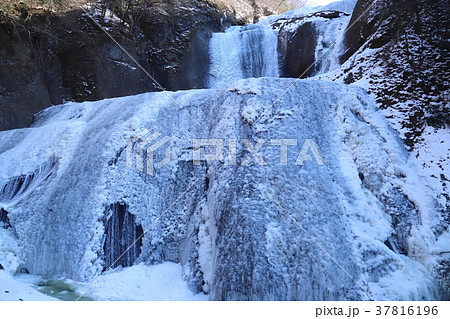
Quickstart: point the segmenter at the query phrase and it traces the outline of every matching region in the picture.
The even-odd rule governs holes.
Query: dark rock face
[[[205,88],[208,69],[208,43],[211,33],[220,31],[231,24],[251,23],[261,16],[275,12],[261,1],[241,0],[231,3],[219,1],[187,0],[179,4],[172,1],[156,1],[132,28],[119,23],[107,22],[98,19],[103,28],[148,72],[152,79],[126,54],[80,9],[74,9],[63,14],[54,14],[41,9],[37,14],[32,14],[28,11],[16,21],[6,16],[0,10],[0,130],[5,130],[29,126],[33,120],[33,115],[51,105],[59,104],[65,101],[92,101],[106,98],[124,96],[165,89],[170,90]]]
[[[151,11],[140,26],[140,31],[138,47],[147,64],[151,74],[165,90],[174,90],[200,88],[206,88],[206,77],[209,65],[209,40],[211,33],[223,30],[232,23],[236,23],[233,17],[225,15],[221,11],[205,2],[195,1],[190,3],[196,11],[174,6],[167,9],[165,13]],[[162,89],[156,85],[157,90]]]
[[[309,67],[315,63],[315,50],[317,43],[317,39],[314,26],[311,22],[306,22],[299,27],[293,34],[283,29],[280,30],[279,39],[279,51],[281,70],[281,77],[305,78],[311,76],[314,71],[314,67]]]
[[[14,27],[2,24],[0,27],[0,111],[0,129],[7,129],[26,126],[30,124],[32,119],[33,114],[52,103],[49,93],[45,85],[45,81],[43,75],[39,70],[37,63],[31,56],[32,54],[29,45],[22,41],[22,36],[26,36]]]
[[[378,67],[383,70],[381,74],[370,74],[371,90],[377,95],[377,100],[383,107],[395,109],[405,115],[401,120],[401,126],[407,131],[404,137],[408,146],[412,148],[420,139],[425,125],[430,125],[436,127],[448,127],[450,123],[448,100],[448,89],[443,80],[450,77],[450,60],[448,40],[450,31],[446,23],[450,8],[449,1],[426,1],[422,0],[408,1],[404,0],[400,1],[386,0],[378,1],[358,0],[350,24],[354,24],[346,34],[345,42],[348,49],[342,58],[343,63],[351,57],[351,67],[345,70],[345,83],[351,83],[368,75],[367,65]],[[378,49],[369,58],[356,55],[357,50]]]
[[[143,76],[142,72],[136,69],[131,60],[96,26],[81,15],[81,11],[73,11],[64,16],[50,17],[44,26],[36,22],[39,27],[33,26],[24,27],[6,23],[0,25],[0,83],[0,130],[12,129],[30,125],[35,113],[53,104],[58,104],[68,100],[78,101],[87,100],[96,100],[108,97],[115,97],[143,92],[151,88],[151,80]],[[137,57],[137,50],[130,36],[114,31],[114,36],[128,52]]]
[[[2,208],[1,210],[0,208],[0,226],[6,229],[7,228],[11,227],[10,220],[9,222],[8,212]],[[1,267],[0,269],[2,269]]]
[[[55,24],[62,24],[60,28],[68,34],[62,39],[63,43],[57,43],[57,52],[53,60],[45,65],[56,65],[58,69],[53,72],[56,84],[48,87],[59,87],[59,92],[55,92],[53,100],[60,104],[58,99],[79,101],[88,100],[96,100],[111,97],[115,97],[143,92],[151,89],[151,79],[145,77],[142,71],[138,69],[134,62],[97,26],[86,16],[80,11],[70,13],[62,19],[55,19]],[[137,48],[130,33],[120,32],[116,29],[110,33],[134,59],[140,61]]]
[[[207,83],[209,68],[209,40],[213,31],[213,29],[209,26],[201,26],[193,35],[189,46],[180,60],[178,74],[170,74],[168,78],[168,87],[169,87],[175,90],[180,89],[198,89],[207,87]]]
[[[125,267],[132,266],[139,256],[141,250],[143,230],[141,225],[137,225],[135,216],[129,212],[125,204],[116,203],[111,205],[106,209],[105,216],[108,216],[105,228],[105,240],[104,247],[105,263],[104,270],[121,266]]]
[[[0,20],[0,130],[5,130],[29,126],[33,120],[33,115],[46,107],[68,101],[84,101],[137,94],[162,89],[81,10],[75,10],[62,15],[45,14],[31,17],[27,22],[17,23],[12,20]],[[120,45],[165,89],[170,90],[204,88],[208,64],[208,40],[212,32],[222,30],[225,26],[236,22],[231,16],[224,18],[223,13],[209,3],[198,1],[192,1],[192,10],[180,8],[173,5],[167,9],[165,15],[158,11],[150,11],[138,28],[131,29],[119,24],[102,22],[103,26]]]
[[[321,59],[316,60],[316,49],[319,44],[318,41],[321,35],[319,28],[324,25],[349,15],[338,11],[330,10],[315,13],[300,17],[288,19],[280,19],[273,24],[273,27],[280,28],[278,41],[279,61],[281,73],[281,77],[306,78],[315,75],[320,68]],[[298,27],[293,28],[296,24]]]

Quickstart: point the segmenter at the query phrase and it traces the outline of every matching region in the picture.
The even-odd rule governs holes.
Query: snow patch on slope
[[[0,270],[0,301],[54,301],[58,299],[51,297],[39,292],[26,283],[22,283],[16,280],[4,270]]]
[[[182,269],[181,265],[169,262],[151,266],[141,264],[135,265],[124,269],[120,268],[105,273],[92,287],[85,295],[97,300],[126,301],[199,301],[209,299],[203,294],[194,294],[189,288],[186,282],[182,280]],[[77,289],[81,295],[88,286]]]
[[[19,257],[21,255],[20,248],[14,235],[12,228],[4,229],[0,225],[0,263],[7,272],[11,274],[15,273],[18,269],[21,263]]]

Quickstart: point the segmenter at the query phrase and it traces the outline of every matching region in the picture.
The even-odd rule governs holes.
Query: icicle
[[[56,167],[56,161],[52,159],[42,166],[40,167],[30,174],[26,175],[23,175],[13,178],[6,183],[0,187],[0,203],[8,203],[19,198],[22,195],[38,186],[41,182],[47,179],[53,172],[54,167]]]

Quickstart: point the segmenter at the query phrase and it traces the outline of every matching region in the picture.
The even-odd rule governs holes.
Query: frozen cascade
[[[252,25],[238,26],[231,27],[222,33],[214,33],[210,41],[210,70],[209,87],[215,88],[230,84],[235,81],[246,78],[261,77],[279,77],[278,62],[277,43],[278,41],[277,32],[272,29],[270,25],[257,23]]]
[[[146,230],[169,207],[167,213],[144,235],[138,259],[150,264],[168,261],[183,264],[183,276],[194,291],[204,291],[213,300],[287,300],[369,299],[268,197],[268,193],[307,230],[376,299],[435,299],[437,290],[433,275],[433,245],[436,240],[432,232],[434,204],[423,182],[415,174],[414,163],[408,162],[408,155],[364,91],[355,87],[315,80],[300,80],[254,124],[250,125],[262,112],[261,106],[270,105],[292,83],[292,79],[260,78],[241,80],[225,88],[216,89],[153,93],[94,102],[72,103],[52,107],[42,112],[32,128],[0,132],[0,185],[4,185],[18,176],[30,175],[55,158],[53,175],[19,195],[20,200],[0,204],[0,208],[5,208],[23,251],[23,264],[33,274],[90,280],[105,268],[105,238],[111,213],[128,219],[124,224],[134,232],[137,224]],[[125,149],[131,139],[144,129],[170,137],[172,160],[152,176],[146,175],[127,163]],[[193,138],[225,139],[224,160],[207,162],[202,155],[200,165],[193,165]],[[314,139],[326,165],[320,167],[315,161],[307,161],[301,166],[294,164],[306,139]],[[404,201],[412,201],[419,216],[398,227],[392,224],[392,215],[402,216],[404,211],[394,208]],[[271,139],[296,139],[298,144],[288,148],[288,165],[280,165],[279,147],[269,145]],[[250,156],[248,165],[241,165],[250,154],[241,139],[248,139],[252,146],[264,141],[260,153],[267,165],[261,166]],[[236,139],[236,166],[229,162],[228,151]],[[186,113],[174,107],[172,97],[201,125],[196,125]],[[408,253],[401,254],[385,243],[397,241],[396,245]],[[157,163],[165,156],[163,147],[155,153]],[[384,197],[399,191],[398,200],[388,201]],[[205,147],[200,151],[211,153],[215,151]]]
[[[12,178],[2,186],[0,186],[0,205],[3,203],[9,203],[15,200],[17,200],[32,189],[36,187],[48,178],[49,178],[53,171],[56,162],[52,159],[40,167],[35,171],[30,174],[20,176]]]
[[[340,65],[340,57],[344,52],[344,39],[343,35],[349,24],[351,16],[349,15],[345,15],[341,13],[339,17],[327,20],[326,18],[318,19],[313,22],[317,38],[317,43],[315,51],[315,58],[316,62],[313,75],[319,75],[324,74],[338,68]]]

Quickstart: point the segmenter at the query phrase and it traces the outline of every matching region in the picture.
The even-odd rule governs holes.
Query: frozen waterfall
[[[254,25],[236,26],[231,27],[222,33],[214,33],[210,41],[210,70],[209,87],[215,88],[230,84],[240,79],[258,77],[279,77],[277,45],[277,33],[268,24],[252,24]]]
[[[231,27],[222,33],[214,33],[209,43],[210,61],[209,89],[151,93],[92,102],[70,103],[51,107],[38,114],[32,127],[0,132],[0,231],[9,231],[16,236],[20,251],[15,258],[0,249],[0,261],[9,269],[26,268],[31,274],[89,282],[111,266],[129,267],[124,271],[143,273],[146,266],[165,263],[181,268],[183,278],[194,293],[202,293],[212,300],[370,300],[430,300],[439,298],[435,274],[435,257],[441,253],[435,247],[436,204],[424,178],[418,176],[415,164],[368,94],[361,88],[314,79],[279,78],[278,30],[295,33],[299,25],[312,22],[315,43],[312,54],[323,59],[315,64],[314,76],[337,68],[341,45],[328,50],[341,35],[350,18],[349,14],[331,18],[316,16],[303,19],[309,11],[300,17],[285,16],[275,30],[270,18],[253,25]],[[319,165],[308,152],[298,164],[306,140],[313,141],[324,162]],[[210,159],[215,150],[209,145],[198,146],[194,140],[218,140],[217,160]],[[308,231],[309,237],[290,218],[294,219]]]
[[[248,121],[275,100],[292,79],[261,78],[242,80],[222,89],[152,93],[95,102],[73,103],[52,107],[42,112],[32,128],[0,132],[0,199],[0,208],[5,210],[21,245],[24,266],[33,274],[91,280],[119,256],[117,249],[121,250],[152,225],[140,244],[118,264],[127,266],[138,260],[149,264],[172,262],[183,265],[183,275],[193,291],[207,293],[212,300],[338,300],[369,299],[362,290],[290,220],[268,196],[272,196],[376,299],[436,299],[436,288],[431,269],[421,262],[429,259],[434,239],[430,228],[433,222],[433,203],[426,195],[422,181],[417,178],[399,141],[375,109],[373,102],[361,89],[317,80],[300,80],[252,126]],[[170,137],[171,161],[150,176],[127,164],[126,147],[144,129]],[[202,156],[198,165],[193,162],[193,141],[196,137],[224,140],[224,161],[208,161]],[[294,165],[305,139],[314,139],[326,165],[320,166],[313,161]],[[279,147],[269,145],[275,139],[294,139],[298,142],[287,150],[287,165],[280,165]],[[259,165],[248,151],[243,139],[252,145],[263,143],[260,153],[267,165]],[[402,219],[402,223],[393,224],[393,217],[404,215],[403,208],[417,211],[421,218]],[[159,163],[166,153],[163,148],[155,156]],[[229,158],[230,148],[235,149],[235,165]],[[184,108],[185,112],[174,106],[172,97]]]

